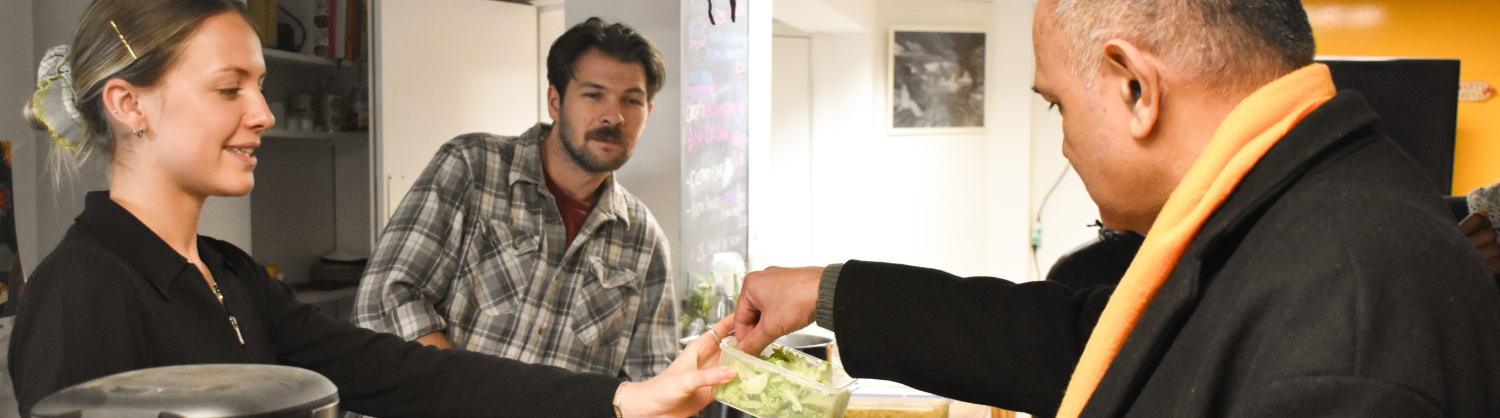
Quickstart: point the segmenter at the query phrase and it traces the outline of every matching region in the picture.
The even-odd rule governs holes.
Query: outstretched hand
[[[635,383],[625,383],[619,394],[621,415],[634,418],[679,417],[691,416],[704,408],[713,400],[712,387],[732,381],[735,374],[733,368],[718,366],[719,342],[713,333],[705,332],[687,346],[662,374],[643,382]],[[711,328],[720,336],[727,335],[733,325],[731,318],[725,318]]]
[[[757,353],[780,337],[803,328],[814,321],[820,281],[824,269],[819,267],[785,268],[771,267],[764,270],[751,273],[745,277],[734,317],[738,348],[748,353]]]

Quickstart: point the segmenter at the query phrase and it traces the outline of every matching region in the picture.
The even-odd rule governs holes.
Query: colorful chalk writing
[[[742,258],[748,255],[747,237],[748,109],[749,83],[747,69],[749,40],[748,1],[737,2],[737,22],[730,22],[726,5],[721,4],[714,8],[717,24],[709,24],[707,2],[685,0],[682,7],[683,37],[686,41],[682,59],[683,123],[682,140],[683,210],[680,245],[683,252],[678,288],[685,293],[694,288],[693,275],[712,275],[714,253],[737,252]]]

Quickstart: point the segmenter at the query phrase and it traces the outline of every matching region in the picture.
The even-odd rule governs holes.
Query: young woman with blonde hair
[[[686,416],[712,400],[708,386],[729,381],[733,371],[716,366],[714,338],[696,340],[662,376],[630,384],[612,376],[583,374],[457,350],[441,350],[349,325],[295,300],[291,288],[273,279],[246,253],[225,242],[197,235],[198,217],[207,196],[241,196],[252,190],[261,133],[275,124],[260,90],[265,68],[258,38],[236,0],[98,0],[88,8],[70,45],[52,49],[41,64],[38,91],[27,105],[27,114],[65,156],[109,158],[110,190],[88,193],[85,209],[55,250],[39,264],[20,299],[10,350],[10,371],[23,417],[44,396],[72,385],[111,374],[149,367],[209,363],[263,363],[301,367],[321,373],[339,387],[343,409],[378,416]],[[720,322],[717,332],[727,332],[728,322]]]

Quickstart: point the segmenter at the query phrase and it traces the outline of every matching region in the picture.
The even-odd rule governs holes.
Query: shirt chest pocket
[[[574,298],[569,320],[571,329],[581,344],[597,347],[614,343],[629,331],[636,315],[641,298],[637,277],[634,272],[605,265],[596,257],[590,257],[585,263],[585,270]]]
[[[505,225],[493,220],[485,223],[480,229],[482,237],[470,248],[470,276],[473,286],[475,299],[481,312],[491,315],[501,315],[515,311],[524,295],[524,290],[536,272],[540,255],[538,249],[538,237],[523,232],[513,231]]]

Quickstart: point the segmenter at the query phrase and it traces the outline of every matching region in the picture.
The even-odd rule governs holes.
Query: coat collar
[[[176,278],[191,265],[188,261],[131,213],[111,199],[109,191],[96,191],[87,193],[85,200],[85,209],[75,220],[96,234],[106,247],[118,254],[147,280],[164,299],[168,297],[168,290]],[[222,265],[223,257],[199,235],[198,240],[199,258],[209,267]]]
[[[1248,222],[1251,214],[1273,203],[1279,196],[1316,165],[1324,161],[1329,153],[1341,148],[1346,148],[1349,143],[1365,137],[1356,135],[1360,130],[1373,129],[1379,118],[1359,93],[1345,90],[1305,118],[1303,122],[1290,131],[1280,145],[1273,147],[1247,176],[1216,214],[1208,220],[1188,251],[1188,256],[1198,259],[1219,247],[1230,232]]]
[[[540,155],[541,141],[548,136],[553,126],[545,123],[538,123],[518,137],[516,147],[510,163],[510,183],[512,187],[519,182],[527,182],[537,187],[545,194],[550,195],[545,186],[544,179],[546,175]],[[595,206],[595,210],[605,217],[624,222],[628,230],[630,219],[628,213],[624,189],[616,183],[612,172],[605,180],[602,186],[603,191],[598,202]]]
[[[1309,114],[1266,154],[1246,175],[1230,197],[1205,223],[1170,277],[1162,287],[1119,353],[1088,403],[1083,416],[1121,416],[1127,411],[1154,370],[1180,325],[1193,311],[1201,297],[1203,260],[1229,242],[1237,230],[1250,226],[1256,212],[1272,204],[1288,189],[1330,154],[1349,147],[1370,137],[1355,134],[1374,127],[1378,117],[1358,93],[1345,90]]]

